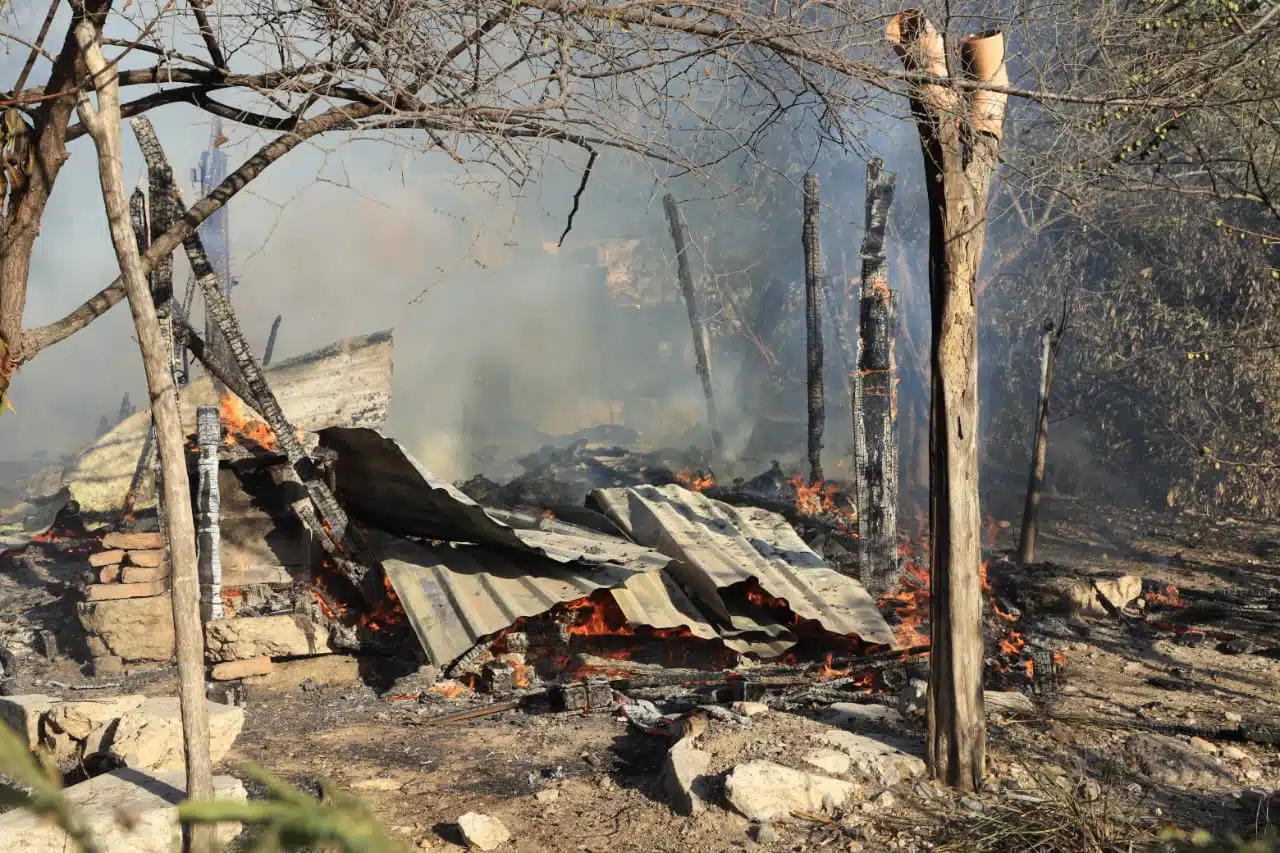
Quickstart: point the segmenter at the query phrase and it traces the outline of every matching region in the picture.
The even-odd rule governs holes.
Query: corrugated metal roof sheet
[[[560,563],[578,563],[588,566],[607,564],[621,565],[636,571],[650,571],[664,567],[670,559],[649,548],[584,528],[563,523],[551,525],[551,529],[517,530],[498,520],[461,491],[427,471],[402,445],[372,429],[336,429],[323,430],[322,441],[340,453],[336,465],[338,497],[350,515],[365,525],[391,533],[447,541],[486,544],[544,556]]]
[[[620,488],[593,491],[591,500],[635,541],[651,545],[674,560],[667,569],[698,594],[699,600],[727,620],[732,617],[718,590],[754,579],[768,595],[785,600],[792,611],[802,618],[815,620],[832,633],[857,636],[870,643],[895,645],[894,635],[879,612],[874,600],[857,580],[834,572],[809,548],[784,518],[762,509],[734,507],[677,486]]]
[[[380,559],[413,628],[432,661],[441,666],[452,662],[482,639],[508,627],[519,618],[539,615],[560,604],[583,598],[601,589],[609,589],[629,624],[657,628],[683,628],[702,640],[721,641],[732,650],[767,658],[779,655],[794,645],[794,639],[784,629],[778,637],[721,636],[674,581],[662,571],[635,571],[616,565],[603,565],[596,571],[587,571],[538,556],[474,546],[432,547],[374,531],[369,534],[370,545]]]

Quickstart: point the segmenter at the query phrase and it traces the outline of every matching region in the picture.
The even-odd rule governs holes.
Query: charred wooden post
[[[722,447],[712,383],[708,349],[708,337],[700,306],[694,289],[688,252],[687,229],[674,196],[668,193],[662,198],[673,241],[675,245],[678,277],[686,305],[691,328],[696,366],[706,402],[708,423],[711,435],[713,455],[717,460],[721,457]]]
[[[1046,321],[1041,333],[1041,380],[1039,385],[1033,438],[1029,479],[1019,540],[1018,561],[1021,566],[1035,561],[1038,515],[1045,472],[1053,370],[1057,352],[1065,326],[1065,308],[1064,321],[1056,326],[1052,320]]]
[[[252,397],[243,401],[258,412],[273,432],[279,446],[310,500],[296,504],[300,518],[318,540],[328,556],[361,594],[378,593],[382,589],[372,590],[364,583],[371,562],[362,557],[362,550],[353,539],[346,514],[323,479],[314,462],[303,449],[292,426],[285,416],[251,351],[228,298],[220,287],[198,233],[194,232],[184,240],[184,248],[203,297],[208,315],[213,318],[226,343],[230,360],[236,364]],[[145,117],[135,117],[130,121],[145,159],[159,168],[170,168],[151,124]],[[175,206],[182,204],[175,184],[172,191]]]
[[[976,281],[984,246],[990,186],[998,160],[1008,83],[1003,36],[998,30],[964,38],[954,79],[948,64],[945,40],[919,9],[907,9],[890,20],[885,32],[908,73],[916,76],[907,90],[921,142],[930,215],[930,283],[932,326],[931,488],[930,541],[932,655],[928,701],[928,761],[933,776],[965,791],[983,786],[987,736],[982,691],[983,643],[980,577],[982,532],[978,485],[978,371]]]
[[[282,321],[282,315],[276,315],[271,326],[262,361],[262,365],[265,369],[271,363],[273,356],[278,334]]]
[[[146,437],[123,504],[121,523],[127,525],[131,522],[142,485],[144,476],[147,471],[158,472],[158,460],[153,455],[155,444],[155,425],[153,420]],[[144,253],[150,247],[150,235],[148,227],[147,200],[141,188],[136,188],[130,197],[129,206],[131,222],[139,252]],[[122,401],[120,412],[123,416],[131,407],[127,393]],[[156,479],[157,513],[160,514],[159,494],[161,494],[160,481]],[[160,330],[163,337],[163,323]]]
[[[197,501],[197,532],[199,563],[201,614],[205,621],[222,618],[220,542],[220,498],[218,478],[218,455],[223,439],[218,406],[201,406],[197,408],[198,474]]]
[[[821,464],[822,439],[825,427],[825,395],[823,373],[822,313],[820,227],[820,192],[818,175],[809,172],[804,179],[803,224],[802,239],[805,267],[806,323],[806,373],[808,428],[807,434],[811,484],[824,480]]]
[[[895,300],[888,286],[885,240],[888,213],[894,197],[896,176],[885,171],[879,158],[869,161],[867,167],[865,232],[861,252],[860,340],[855,417],[861,419],[855,426],[856,479],[858,486],[859,550],[862,583],[874,594],[884,593],[893,585],[899,570],[897,547],[898,465],[896,374],[894,358]]]

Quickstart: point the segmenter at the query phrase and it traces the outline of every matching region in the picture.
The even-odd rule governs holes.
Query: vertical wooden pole
[[[809,173],[804,176],[803,224],[802,239],[805,267],[807,423],[807,447],[810,470],[810,483],[818,483],[824,480],[821,463],[822,440],[825,428],[825,395],[823,371],[822,304],[821,280],[822,274],[820,239],[820,194],[819,179],[816,174]]]
[[[171,595],[174,618],[188,799],[205,800],[213,795],[208,718],[204,687],[203,634],[200,621],[195,536],[181,420],[171,364],[131,225],[124,185],[118,83],[115,67],[106,65],[94,26],[86,21],[76,26],[75,35],[98,94],[97,110],[90,106],[87,94],[82,93],[78,108],[79,116],[94,142],[98,157],[100,184],[118,264],[135,324],[152,404],[160,462],[164,470],[163,501],[166,508],[172,569]],[[204,853],[212,848],[212,826],[194,826],[187,829],[186,846],[193,853]]]
[[[910,87],[909,96],[921,141],[930,214],[930,287],[932,320],[931,499],[930,521],[931,623],[928,761],[932,776],[962,790],[979,790],[985,773],[986,729],[982,689],[981,516],[979,506],[977,435],[978,419],[977,276],[984,246],[990,185],[998,160],[1006,95],[991,89],[965,92],[941,82],[921,82]],[[945,41],[920,10],[908,8],[890,20],[885,33],[908,72],[940,80],[952,78]],[[962,39],[959,73],[968,83],[1007,88],[1003,35],[996,31]]]
[[[200,592],[202,617],[205,621],[222,618],[220,542],[219,450],[222,443],[222,429],[218,406],[200,406],[197,410],[197,436],[199,449],[198,472],[198,529]]]
[[[262,361],[262,367],[267,367],[271,363],[273,356],[278,334],[282,321],[282,315],[276,315],[271,326]]]
[[[716,460],[722,458],[722,440],[717,417],[708,351],[708,338],[700,306],[694,289],[688,252],[687,229],[674,196],[668,193],[662,199],[676,253],[678,279],[686,305],[691,328],[696,366],[706,403],[708,423],[711,435],[713,455]]]
[[[897,548],[898,470],[896,375],[893,351],[896,321],[894,296],[888,287],[885,241],[889,211],[894,197],[896,176],[883,170],[883,162],[877,158],[867,163],[865,232],[861,252],[860,341],[858,371],[860,390],[859,464],[857,468],[860,566],[862,582],[872,594],[883,594],[895,583],[899,565]]]
[[[1041,338],[1041,380],[1039,385],[1029,479],[1019,540],[1018,561],[1021,566],[1035,561],[1039,510],[1047,457],[1047,444],[1053,371],[1061,330],[1050,320],[1043,326]]]

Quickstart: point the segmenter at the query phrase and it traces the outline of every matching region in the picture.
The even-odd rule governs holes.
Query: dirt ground
[[[358,794],[411,849],[461,850],[456,819],[472,810],[500,818],[513,836],[503,849],[531,853],[570,851],[670,851],[935,850],[1106,850],[1149,839],[1165,825],[1251,835],[1280,820],[1280,750],[1274,745],[1179,737],[1180,742],[1221,771],[1213,786],[1169,761],[1168,773],[1141,766],[1143,722],[1226,729],[1243,717],[1280,721],[1280,672],[1273,610],[1214,613],[1208,621],[1170,629],[1158,619],[1062,618],[1025,613],[1022,627],[1028,639],[1066,655],[1063,693],[1043,714],[991,719],[988,779],[984,791],[966,799],[923,781],[903,781],[888,789],[864,782],[844,811],[781,822],[762,829],[731,811],[714,793],[708,810],[695,817],[679,817],[669,806],[659,775],[669,740],[637,729],[614,714],[507,713],[459,723],[426,724],[432,716],[475,703],[475,697],[424,702],[387,701],[369,685],[381,662],[338,655],[278,663],[275,673],[248,683],[247,722],[225,767],[243,760],[261,765],[306,789],[325,777]],[[1128,572],[1185,590],[1230,590],[1260,601],[1280,587],[1280,526],[1190,515],[1154,515],[1060,499],[1051,504],[1041,540],[1041,559],[1075,573]],[[699,745],[712,754],[711,774],[760,758],[812,771],[800,757],[834,726],[822,707],[792,707],[752,718],[749,725],[713,720]],[[901,725],[866,732],[904,739],[923,755],[923,723],[909,715]],[[1017,530],[996,524],[994,551],[1010,548]],[[1228,635],[1243,642],[1244,654],[1218,650]],[[171,680],[146,685],[144,693],[171,692]],[[1183,633],[1189,626],[1208,637],[1194,644]],[[1135,721],[1133,726],[1096,723],[1099,718]]]

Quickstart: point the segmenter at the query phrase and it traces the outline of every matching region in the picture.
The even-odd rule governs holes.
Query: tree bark
[[[965,98],[957,87],[919,83],[909,94],[923,149],[930,218],[930,285],[932,324],[931,486],[930,490],[931,646],[928,758],[932,776],[963,790],[979,790],[985,771],[986,733],[982,691],[981,518],[979,508],[977,433],[978,420],[976,279],[984,245],[989,188],[996,167],[1003,110],[993,116],[992,105],[1004,106],[1002,98]],[[919,10],[908,9],[891,20],[886,33],[909,72],[950,79],[944,40]],[[964,39],[962,75],[985,83],[1004,85],[1003,38],[997,33]],[[997,49],[994,68],[985,65],[991,46]]]
[[[145,271],[131,226],[124,187],[118,89],[115,66],[108,67],[97,42],[97,32],[91,23],[81,21],[74,32],[96,84],[99,105],[95,111],[84,94],[79,103],[80,118],[90,132],[97,150],[100,182],[113,244],[134,320],[142,355],[156,426],[158,452],[164,472],[164,504],[167,510],[172,568],[171,596],[176,635],[180,698],[186,766],[187,798],[195,800],[209,799],[213,794],[207,710],[204,692],[203,637],[199,615],[198,584],[194,524],[178,400],[166,343],[162,336]],[[212,827],[190,827],[187,839],[190,850],[200,853],[211,849]]]
[[[722,439],[718,423],[709,359],[707,333],[693,283],[688,252],[687,230],[682,218],[676,199],[672,194],[667,194],[662,198],[676,252],[678,278],[686,305],[691,328],[696,366],[706,403],[708,423],[711,435],[713,458],[722,459]]]
[[[874,596],[888,591],[897,577],[899,564],[897,549],[898,469],[896,366],[894,361],[895,301],[888,285],[885,239],[889,210],[894,196],[896,176],[883,170],[883,161],[872,158],[867,167],[865,230],[861,253],[860,341],[858,371],[860,386],[858,440],[856,446],[862,452],[855,473],[858,492],[860,574],[862,582]]]
[[[1018,561],[1021,566],[1035,561],[1038,516],[1046,464],[1048,432],[1053,371],[1061,330],[1048,320],[1042,331],[1041,342],[1041,381],[1039,385],[1029,479],[1019,540]]]
[[[816,174],[809,173],[804,176],[803,224],[802,239],[805,267],[806,323],[806,375],[808,424],[807,445],[811,485],[824,480],[821,462],[822,443],[825,426],[825,395],[823,371],[822,304],[821,280],[822,270],[820,239],[820,196],[819,179]]]

